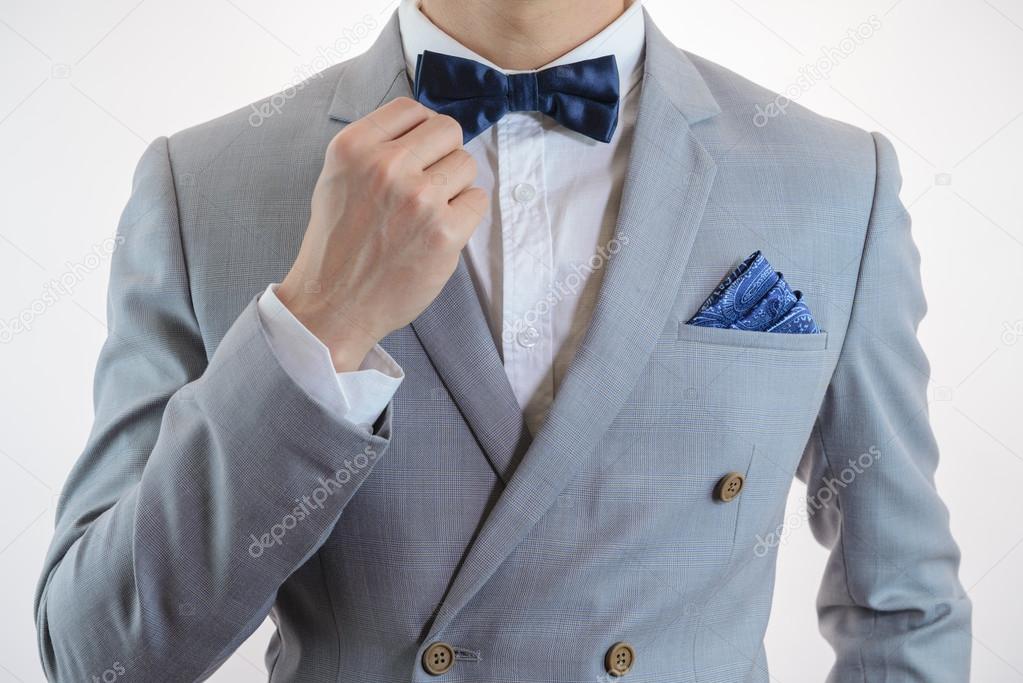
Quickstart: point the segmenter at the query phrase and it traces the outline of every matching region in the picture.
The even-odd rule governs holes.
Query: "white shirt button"
[[[525,348],[532,348],[537,344],[540,338],[540,333],[534,326],[527,326],[517,332],[516,339],[519,345]]]
[[[534,199],[536,195],[536,191],[533,185],[526,183],[518,183],[513,189],[513,198],[520,203],[525,203]]]

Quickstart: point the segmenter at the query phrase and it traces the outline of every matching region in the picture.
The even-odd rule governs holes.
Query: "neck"
[[[503,69],[514,70],[536,69],[560,57],[598,33],[621,15],[627,4],[627,0],[473,0],[471,10],[467,10],[465,0],[421,0],[421,11],[439,28],[465,46]]]

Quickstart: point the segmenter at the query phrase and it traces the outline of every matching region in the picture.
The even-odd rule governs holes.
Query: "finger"
[[[461,126],[452,118],[445,115],[434,115],[393,142],[400,145],[410,152],[410,157],[420,165],[419,169],[425,169],[438,161],[453,151],[462,147],[463,136]]]
[[[458,148],[423,171],[432,186],[447,200],[450,200],[472,185],[477,176],[477,168],[476,163],[472,156],[463,149]]]
[[[362,140],[372,145],[397,139],[429,119],[437,116],[434,112],[412,99],[405,97],[398,97],[360,119],[350,124],[345,130],[350,130]]]
[[[459,237],[464,245],[469,239],[484,217],[489,208],[489,194],[480,187],[470,187],[465,190],[449,201],[450,220],[449,224]]]

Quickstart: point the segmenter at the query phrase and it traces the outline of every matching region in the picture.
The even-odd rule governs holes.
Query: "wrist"
[[[352,337],[345,337],[337,339],[324,341],[330,353],[335,372],[353,372],[360,369],[367,356],[375,345],[376,341],[369,341]]]
[[[286,279],[278,287],[275,292],[282,305],[314,336],[327,348],[336,372],[349,372],[358,370],[369,353],[379,340],[340,306],[327,302],[321,293],[310,293],[297,290]]]

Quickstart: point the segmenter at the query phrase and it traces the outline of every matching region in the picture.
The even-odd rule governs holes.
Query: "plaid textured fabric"
[[[152,144],[140,162],[113,263],[108,312],[110,335],[97,366],[94,431],[65,488],[36,604],[41,655],[50,680],[84,680],[119,663],[130,681],[193,681],[213,671],[270,613],[279,628],[266,657],[273,681],[593,682],[606,678],[604,655],[618,640],[632,643],[636,660],[625,680],[635,683],[768,681],[764,646],[784,505],[794,475],[809,484],[808,522],[832,554],[818,600],[822,627],[838,655],[829,681],[968,680],[970,606],[957,580],[958,553],[932,479],[938,456],[926,414],[927,363],[914,335],[925,306],[894,151],[886,140],[792,106],[766,124],[756,116],[776,95],[671,45],[648,20],[645,73],[617,234],[621,249],[610,258],[592,323],[542,430],[530,439],[463,264],[424,315],[383,342],[407,376],[373,436],[335,419],[286,376],[263,334],[252,298],[287,272],[300,244],[325,146],[344,124],[409,91],[395,20],[368,52],[279,96]],[[824,335],[791,335],[685,325],[723,274],[759,248],[810,301]],[[425,648],[438,640],[454,646],[454,667],[436,680],[419,663]],[[715,483],[729,471],[746,476],[741,494],[728,504],[714,500]]]

